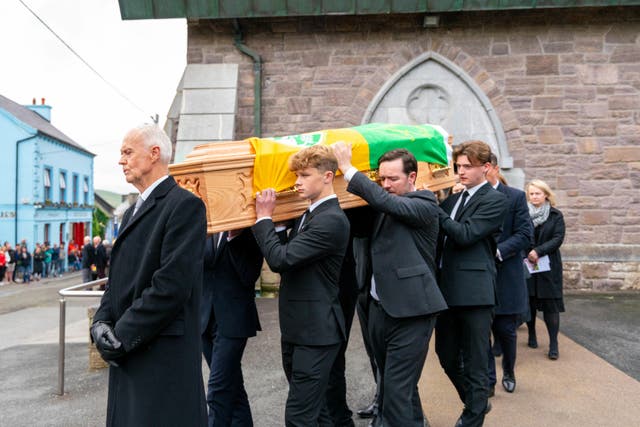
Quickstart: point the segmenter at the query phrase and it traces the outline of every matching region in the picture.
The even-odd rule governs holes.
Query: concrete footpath
[[[67,320],[66,395],[55,396],[57,382],[58,298],[52,297],[59,288],[77,283],[71,278],[68,283],[30,285],[28,289],[19,285],[0,287],[0,426],[99,426],[105,423],[107,385],[107,370],[92,371],[88,369],[88,339],[86,307],[98,301],[68,300]],[[640,382],[565,336],[560,336],[560,360],[552,361],[547,358],[547,340],[543,322],[538,322],[539,349],[529,349],[526,345],[526,328],[519,331],[516,393],[507,394],[498,383],[492,403],[493,409],[486,419],[485,426],[594,426],[640,425]],[[277,301],[272,299],[257,299],[263,330],[256,338],[250,340],[243,361],[246,386],[257,427],[282,427],[287,385],[280,364]],[[463,408],[461,403],[439,365],[432,343],[420,384],[420,390],[424,408],[432,427],[452,427]],[[356,319],[347,355],[348,404],[354,409],[368,404],[375,390]],[[354,418],[357,427],[365,427],[368,421]],[[44,300],[37,296],[43,293],[48,295]]]

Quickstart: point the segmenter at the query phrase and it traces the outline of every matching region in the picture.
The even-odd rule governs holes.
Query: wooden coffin
[[[244,141],[217,142],[196,146],[183,162],[170,165],[170,173],[180,186],[192,192],[203,200],[207,207],[207,225],[209,233],[249,227],[256,223],[255,200],[252,188],[254,157],[249,141]],[[451,187],[455,184],[456,178],[451,167],[420,162],[416,188],[428,188],[433,191]],[[308,206],[308,202],[299,198],[298,194],[292,189],[278,193],[277,205],[273,215],[274,222],[295,218],[301,215]],[[345,180],[339,175],[335,180],[334,187],[343,209],[365,205],[364,200],[347,192]],[[376,171],[368,171],[368,175],[372,180],[376,180]]]

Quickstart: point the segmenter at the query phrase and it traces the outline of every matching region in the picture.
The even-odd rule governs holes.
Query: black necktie
[[[456,212],[454,219],[456,222],[459,221],[460,217],[462,216],[462,212],[467,198],[469,195],[468,191],[465,190],[462,194],[460,203]]]
[[[308,208],[303,214],[303,215],[301,218],[300,225],[298,228],[297,232],[299,233],[302,229],[303,226],[309,221],[310,212]]]

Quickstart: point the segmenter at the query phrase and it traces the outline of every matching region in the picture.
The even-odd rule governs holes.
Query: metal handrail
[[[59,337],[58,360],[58,395],[64,395],[65,356],[66,315],[66,302],[65,297],[101,297],[105,292],[101,290],[95,290],[87,291],[87,289],[106,284],[108,279],[104,278],[58,290],[60,297],[59,302],[60,306],[59,315]]]

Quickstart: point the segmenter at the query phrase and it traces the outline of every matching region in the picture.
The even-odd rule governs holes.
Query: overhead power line
[[[147,114],[144,109],[143,109],[134,102],[125,94],[105,78],[78,53],[60,36],[32,9],[22,0],[18,0],[46,29],[50,32],[70,51],[85,65],[105,83],[117,93],[121,97],[141,112]]]

